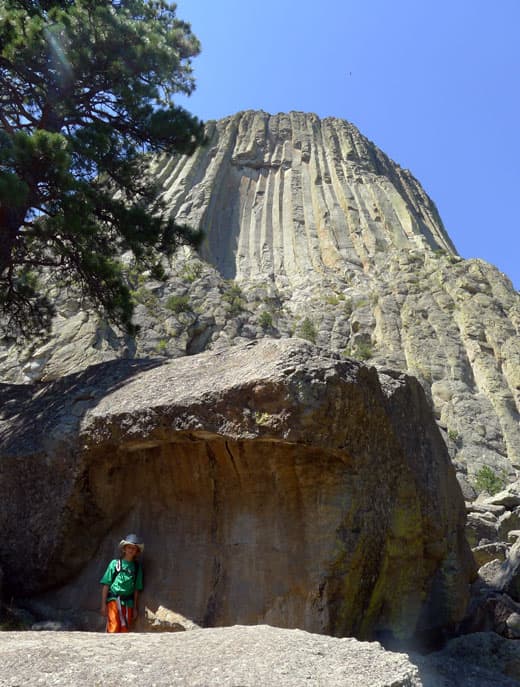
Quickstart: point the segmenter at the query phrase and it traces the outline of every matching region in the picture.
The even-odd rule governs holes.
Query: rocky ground
[[[88,685],[94,687],[105,685],[141,685],[145,687],[177,686],[190,687],[266,687],[409,687],[513,687],[520,682],[520,648],[486,635],[474,635],[468,645],[464,638],[451,644],[441,653],[424,656],[386,651],[377,643],[359,642],[351,638],[342,639],[265,626],[246,627],[236,626],[171,634],[137,634],[110,636],[99,633],[48,632],[0,633],[0,686],[13,687]]]
[[[387,653],[377,643],[360,643],[353,639],[341,639],[309,634],[299,630],[283,630],[266,626],[236,627],[162,635],[136,634],[116,637],[89,633],[0,633],[0,686],[7,687],[42,685],[68,686],[75,685],[118,685],[213,687],[219,685],[233,687],[257,687],[268,685],[275,687],[360,687],[420,687],[418,672],[405,655]]]

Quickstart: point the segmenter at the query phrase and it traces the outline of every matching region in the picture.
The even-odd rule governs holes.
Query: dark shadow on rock
[[[20,457],[40,451],[50,433],[59,426],[73,434],[78,426],[84,414],[108,393],[123,385],[129,379],[140,372],[164,364],[164,359],[123,359],[101,363],[51,382],[39,382],[31,384],[12,384],[0,383],[0,460],[7,455]],[[63,422],[66,417],[67,426],[63,427]]]

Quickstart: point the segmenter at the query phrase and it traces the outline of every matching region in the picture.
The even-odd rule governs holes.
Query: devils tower
[[[135,341],[106,325],[72,292],[57,292],[58,313],[51,336],[22,352],[6,340],[1,351],[3,381],[18,382],[52,379],[94,363],[121,357],[163,356],[179,357],[263,337],[304,337],[343,356],[359,358],[373,366],[403,370],[417,377],[426,391],[467,497],[475,497],[475,477],[485,465],[507,482],[520,466],[520,299],[509,279],[486,261],[460,259],[434,205],[413,175],[393,162],[351,124],[343,120],[295,112],[277,115],[248,111],[207,124],[208,144],[190,157],[161,157],[151,162],[150,173],[161,183],[165,200],[177,220],[203,229],[206,237],[198,255],[184,249],[171,264],[164,262],[165,279],[160,281],[127,267],[136,303],[136,322],[142,329]]]

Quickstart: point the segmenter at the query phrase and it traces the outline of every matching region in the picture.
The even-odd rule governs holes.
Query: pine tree
[[[49,325],[52,309],[38,275],[42,271],[56,279],[73,281],[109,319],[131,331],[132,303],[118,256],[130,249],[140,265],[151,267],[162,253],[171,254],[181,242],[195,243],[200,237],[168,216],[159,198],[159,191],[146,174],[146,160],[152,154],[192,153],[204,140],[202,122],[172,102],[176,93],[190,94],[194,87],[190,59],[199,53],[199,44],[188,24],[177,19],[175,6],[163,0],[122,0],[115,2],[92,0],[60,1],[0,0],[0,317],[6,335],[30,335]]]

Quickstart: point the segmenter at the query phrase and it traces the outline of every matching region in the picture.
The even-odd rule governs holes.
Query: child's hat
[[[139,548],[140,553],[142,553],[144,549],[144,543],[140,542],[140,538],[135,534],[128,534],[119,544],[119,548],[123,548],[127,545],[133,545]]]

